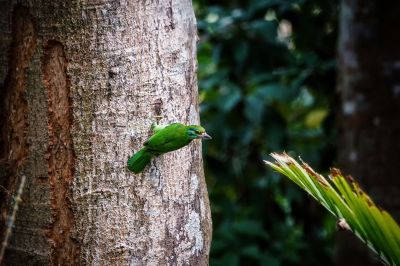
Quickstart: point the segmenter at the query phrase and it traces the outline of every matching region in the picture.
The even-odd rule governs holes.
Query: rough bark
[[[1,1],[0,20],[0,52],[1,118],[0,138],[2,175],[1,184],[12,194],[21,175],[27,175],[27,184],[17,217],[12,239],[6,254],[6,265],[207,265],[211,233],[211,222],[209,204],[202,166],[201,143],[196,141],[183,149],[155,158],[142,174],[132,174],[126,168],[126,159],[139,149],[150,133],[150,126],[157,116],[162,116],[160,123],[182,122],[188,124],[199,124],[196,70],[196,22],[190,0],[171,1],[97,1],[93,2],[55,1]],[[11,204],[10,195],[3,191],[1,205],[2,223]]]
[[[375,1],[341,0],[341,8],[339,50],[339,89],[342,101],[339,120],[340,124],[340,131],[339,162],[345,172],[356,177],[379,205],[390,211],[398,221],[400,217],[400,179],[397,168],[400,151],[400,55],[400,38],[397,31],[400,26],[400,21],[398,15],[400,8],[400,1]],[[373,255],[366,254],[366,247],[347,235],[340,235],[337,256],[337,265],[373,265],[380,264]]]

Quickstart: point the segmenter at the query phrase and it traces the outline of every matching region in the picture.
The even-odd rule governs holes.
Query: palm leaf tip
[[[325,187],[328,187],[329,185],[328,181],[321,175],[315,172],[307,163],[303,162],[302,161],[302,166],[311,177],[315,178],[319,183]]]
[[[339,231],[351,231],[351,229],[347,222],[344,218],[340,218],[339,220],[338,218],[336,225],[336,229]]]

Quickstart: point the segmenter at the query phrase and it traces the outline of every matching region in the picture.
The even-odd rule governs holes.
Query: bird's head
[[[193,140],[194,139],[212,139],[211,136],[206,133],[204,128],[200,126],[195,125],[192,125],[188,126],[188,134],[189,138]]]

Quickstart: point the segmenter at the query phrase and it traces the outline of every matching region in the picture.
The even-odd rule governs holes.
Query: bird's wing
[[[147,140],[144,144],[147,148],[147,149],[156,153],[163,153],[171,151],[182,147],[188,143],[183,143],[182,139],[184,138],[186,127],[179,123],[175,123],[169,125],[162,130],[158,131]]]

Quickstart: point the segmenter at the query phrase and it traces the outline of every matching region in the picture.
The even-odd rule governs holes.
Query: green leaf
[[[305,121],[306,126],[310,128],[315,128],[320,127],[323,122],[327,116],[328,114],[328,110],[324,109],[316,109],[314,110],[313,110],[307,114]]]

